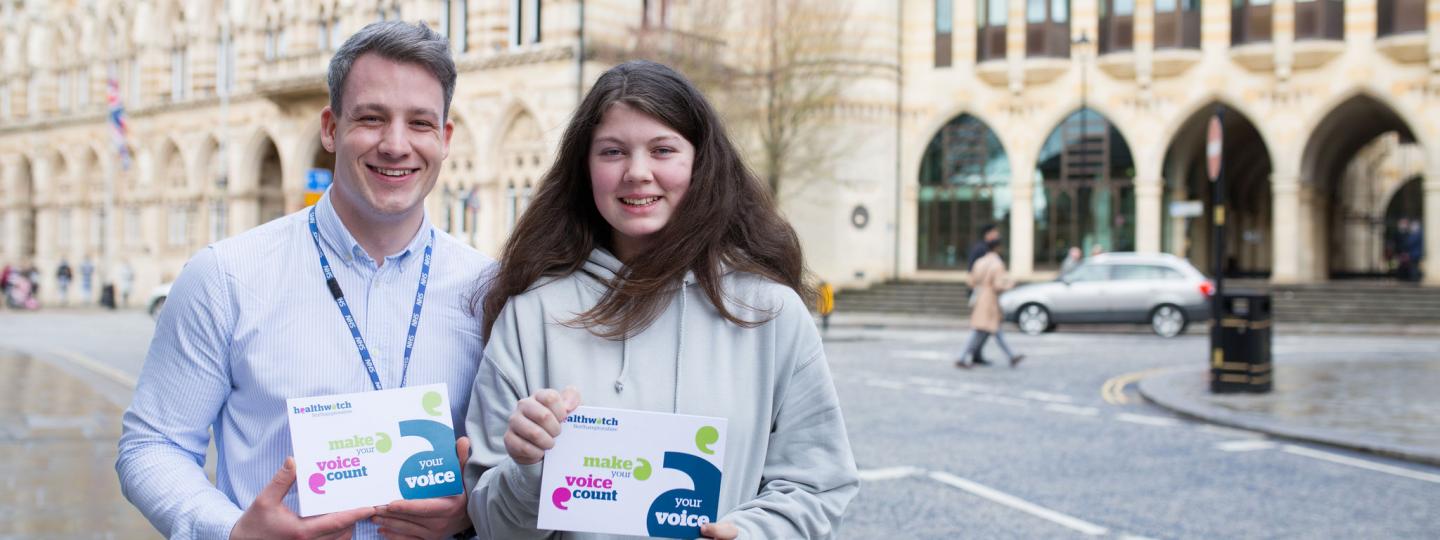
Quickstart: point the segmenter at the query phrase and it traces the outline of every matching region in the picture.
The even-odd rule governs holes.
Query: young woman
[[[482,299],[487,344],[466,423],[476,445],[466,469],[472,519],[481,538],[541,538],[556,534],[535,529],[542,461],[569,412],[580,404],[727,418],[728,422],[717,521],[701,528],[711,538],[826,538],[835,536],[843,512],[858,490],[858,477],[818,332],[802,298],[813,293],[803,282],[803,261],[796,233],[777,213],[766,189],[741,160],[709,102],[681,75],[657,63],[634,61],[612,68],[599,78],[574,115],[562,139],[557,159],[503,251],[502,263]],[[563,538],[605,538],[601,535],[564,533]]]
[[[1024,359],[1024,355],[1015,355],[1004,340],[1001,330],[1003,325],[1003,313],[999,304],[999,295],[1014,285],[998,252],[1002,240],[994,238],[985,242],[985,253],[973,265],[968,278],[975,295],[970,321],[972,330],[961,358],[955,363],[958,368],[967,369],[975,365],[990,365],[982,357],[982,349],[992,333],[1002,350],[1008,358],[1010,367],[1014,368]]]

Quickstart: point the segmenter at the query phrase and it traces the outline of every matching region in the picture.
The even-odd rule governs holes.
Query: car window
[[[1178,278],[1179,274],[1173,270],[1163,267],[1147,265],[1116,265],[1113,272],[1115,280],[1154,280],[1171,279]],[[1176,277],[1173,278],[1167,272],[1167,271]]]
[[[1110,278],[1110,265],[1096,264],[1084,264],[1064,276],[1064,279],[1068,282],[1081,282],[1102,281]]]
[[[1167,280],[1180,281],[1187,280],[1184,274],[1177,270],[1172,268],[1166,268],[1162,267],[1162,279]]]

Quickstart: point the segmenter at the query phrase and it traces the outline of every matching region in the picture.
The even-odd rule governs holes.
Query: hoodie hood
[[[681,360],[684,354],[685,336],[685,322],[688,303],[688,287],[696,281],[693,272],[686,272],[683,286],[678,294],[680,306],[676,334],[676,345],[673,366],[673,392],[671,412],[678,412],[678,403],[680,391],[680,376]],[[624,271],[624,263],[606,249],[598,247],[592,250],[582,267],[582,271],[596,280],[603,296],[603,289]],[[630,361],[629,336],[621,339],[621,365],[613,384],[614,389],[617,394],[624,392],[624,380],[628,372]]]

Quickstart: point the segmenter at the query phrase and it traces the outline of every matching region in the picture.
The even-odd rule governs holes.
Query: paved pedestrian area
[[[1433,360],[1393,360],[1375,359],[1299,364],[1276,362],[1274,390],[1265,394],[1211,394],[1208,389],[1208,370],[1199,368],[1172,370],[1145,378],[1138,384],[1142,395],[1161,406],[1211,422],[1260,431],[1287,438],[1326,443],[1440,466],[1440,387],[1440,357]]]
[[[0,479],[0,538],[15,539],[111,538],[154,538],[157,533],[121,495],[114,467],[121,409],[93,392],[90,385],[45,362],[10,351],[0,350]]]

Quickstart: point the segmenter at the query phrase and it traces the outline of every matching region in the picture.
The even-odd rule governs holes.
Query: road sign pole
[[[1226,251],[1225,240],[1226,205],[1223,159],[1223,124],[1224,106],[1217,106],[1214,114],[1208,123],[1206,146],[1207,169],[1212,185],[1212,268],[1214,283],[1214,289],[1211,301],[1210,361],[1213,370],[1225,362],[1222,340],[1222,331],[1224,279]]]

